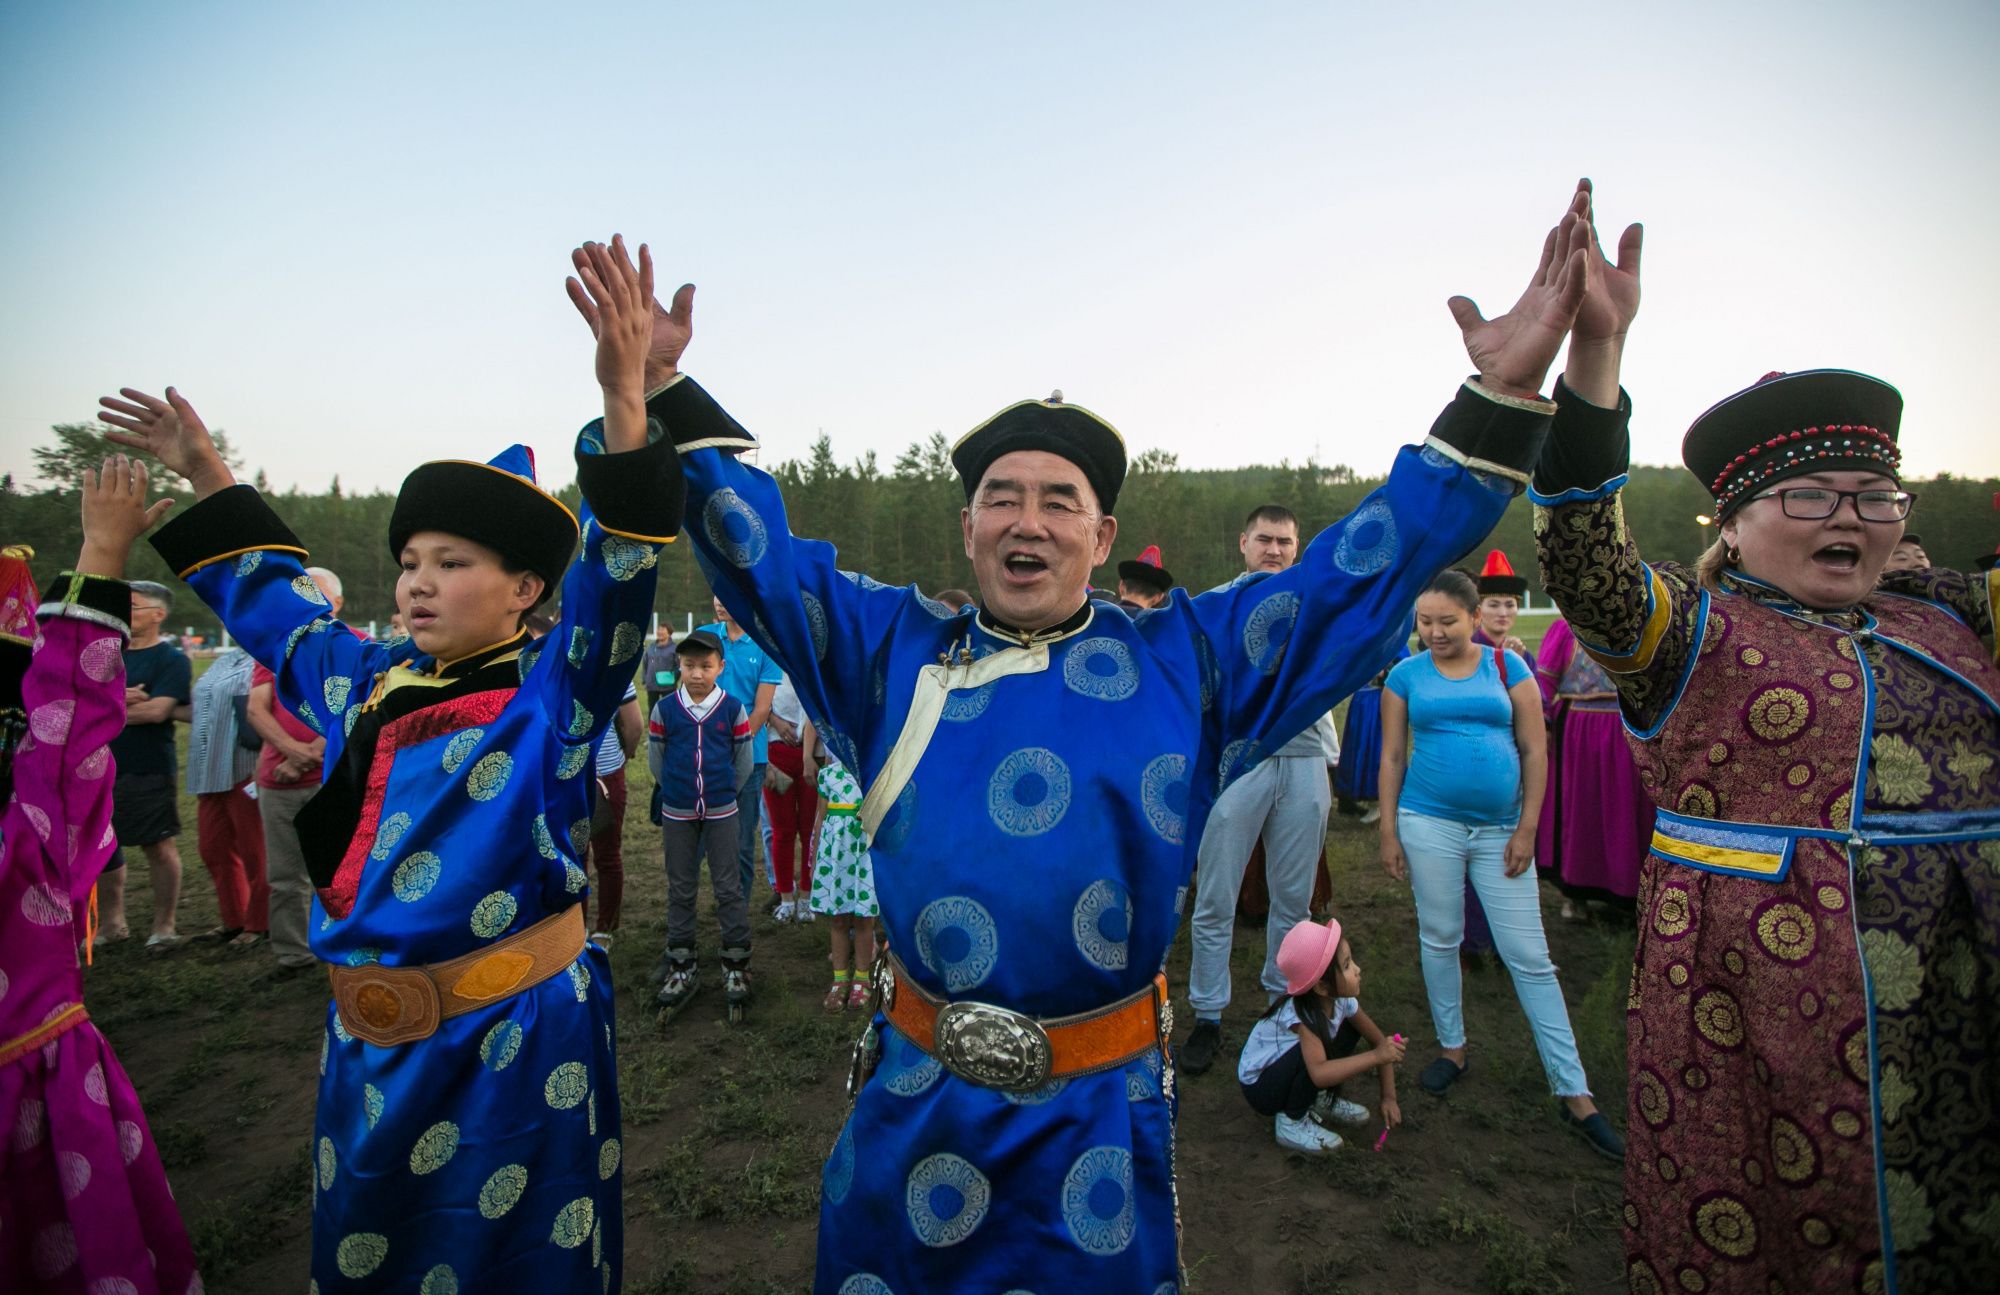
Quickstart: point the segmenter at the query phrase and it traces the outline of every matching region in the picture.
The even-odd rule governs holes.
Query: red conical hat
[[[1123,561],[1118,566],[1119,578],[1133,585],[1162,592],[1171,589],[1175,583],[1174,579],[1164,566],[1160,548],[1156,545],[1148,545],[1136,558]]]
[[[1482,596],[1493,595],[1509,595],[1519,598],[1525,595],[1527,588],[1527,581],[1516,574],[1509,560],[1503,551],[1496,548],[1490,551],[1477,582],[1479,592]]]

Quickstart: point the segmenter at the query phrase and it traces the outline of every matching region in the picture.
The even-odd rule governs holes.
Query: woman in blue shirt
[[[1383,743],[1380,776],[1382,861],[1393,878],[1410,877],[1417,904],[1425,981],[1441,1053],[1418,1077],[1425,1090],[1441,1096],[1467,1069],[1458,950],[1464,930],[1464,892],[1468,876],[1488,914],[1497,951],[1511,976],[1563,1117],[1603,1155],[1623,1159],[1623,1141],[1593,1104],[1542,926],[1537,887],[1531,868],[1546,776],[1546,753],[1541,694],[1530,665],[1515,652],[1473,644],[1478,594],[1470,576],[1448,569],[1433,579],[1416,601],[1416,625],[1425,651],[1398,664],[1387,674],[1382,700]]]

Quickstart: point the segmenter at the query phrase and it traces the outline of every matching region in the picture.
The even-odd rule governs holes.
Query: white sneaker
[[[794,921],[803,924],[810,924],[816,920],[816,915],[810,908],[806,901],[797,901],[795,906]]]
[[[1336,1123],[1355,1126],[1369,1123],[1371,1118],[1369,1110],[1361,1105],[1335,1096],[1329,1091],[1322,1093],[1315,1103],[1311,1113],[1312,1118],[1324,1128]]]
[[[1371,806],[1361,817],[1360,822],[1365,825],[1377,823],[1382,817],[1379,806]]]
[[[785,924],[790,923],[794,920],[795,914],[794,900],[785,899],[780,901],[773,915],[773,920],[778,923]]]
[[[1296,1154],[1317,1156],[1338,1148],[1342,1141],[1337,1134],[1319,1127],[1306,1119],[1293,1120],[1281,1112],[1275,1118],[1274,1129],[1276,1140],[1281,1147]]]

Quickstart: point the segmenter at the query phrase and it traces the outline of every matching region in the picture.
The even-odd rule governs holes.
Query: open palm
[[[1625,229],[1621,236],[1615,265],[1605,257],[1594,224],[1594,194],[1589,179],[1580,181],[1578,192],[1587,202],[1584,213],[1589,229],[1589,245],[1585,264],[1586,278],[1584,295],[1573,330],[1574,340],[1585,343],[1623,339],[1635,317],[1641,300],[1640,265],[1644,227],[1636,222]]]
[[[1587,193],[1579,191],[1559,224],[1546,236],[1538,268],[1514,306],[1504,314],[1487,320],[1469,297],[1453,296],[1448,303],[1471,359],[1485,384],[1511,394],[1535,395],[1574,323],[1584,295],[1588,246]]]

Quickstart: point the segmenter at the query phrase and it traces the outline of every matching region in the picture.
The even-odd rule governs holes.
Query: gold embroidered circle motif
[[[1823,1247],[1831,1243],[1833,1236],[1832,1230],[1826,1221],[1816,1216],[1809,1216],[1801,1222],[1800,1231],[1802,1237],[1807,1243],[1816,1247]]]
[[[1709,989],[1699,996],[1694,1004],[1693,1015],[1698,1030],[1705,1039],[1719,1047],[1731,1049],[1741,1046],[1744,1038],[1743,1022],[1740,1005],[1732,995],[1722,989]]]
[[[1683,1290],[1697,1293],[1705,1291],[1707,1287],[1706,1279],[1699,1271],[1690,1267],[1683,1267],[1678,1272],[1676,1276],[1677,1281]]]
[[[1859,1116],[1853,1110],[1841,1109],[1834,1112],[1829,1120],[1829,1127],[1841,1138],[1852,1139],[1862,1132],[1862,1123]]]
[[[1753,667],[1761,666],[1766,660],[1765,654],[1758,648],[1750,646],[1746,646],[1739,651],[1739,660],[1743,665]]]
[[[1699,783],[1693,783],[1684,788],[1679,797],[1677,808],[1680,813],[1692,817],[1712,818],[1716,816],[1717,803],[1713,790]]]
[[[1695,1230],[1701,1241],[1716,1252],[1730,1258],[1745,1258],[1756,1249],[1757,1235],[1755,1221],[1744,1203],[1727,1195],[1717,1195],[1697,1206],[1694,1215]]]
[[[1623,1207],[1623,1216],[1627,1227],[1638,1228],[1640,1221],[1640,1215],[1634,1203],[1627,1201]]]
[[[527,1181],[527,1172],[521,1164],[511,1164],[496,1170],[486,1181],[479,1194],[478,1206],[482,1215],[489,1219],[498,1219],[510,1211],[523,1194]]]
[[[1628,1288],[1632,1295],[1664,1295],[1663,1289],[1657,1277],[1649,1265],[1643,1260],[1634,1260],[1628,1266]]]
[[[1778,1178],[1785,1183],[1796,1186],[1810,1182],[1818,1175],[1818,1154],[1808,1135],[1797,1123],[1784,1116],[1772,1116],[1769,1127],[1769,1138],[1774,1169]]]
[[[1690,971],[1685,963],[1676,962],[1670,965],[1667,972],[1669,982],[1677,988],[1684,988],[1690,980]]]
[[[1830,912],[1841,912],[1847,907],[1846,896],[1837,885],[1827,884],[1818,887],[1815,893],[1816,902],[1824,909]]]
[[[1658,1075],[1648,1069],[1642,1069],[1639,1074],[1638,1087],[1638,1108],[1642,1118],[1648,1126],[1657,1129],[1663,1127],[1667,1123],[1671,1113],[1671,1103],[1664,1083]]]
[[[1746,1182],[1755,1187],[1761,1187],[1764,1182],[1764,1172],[1762,1163],[1754,1158],[1748,1158],[1741,1163],[1741,1168]]]
[[[1856,685],[1857,679],[1851,674],[1844,671],[1833,671],[1826,676],[1826,682],[1834,689],[1843,691],[1850,690]]]
[[[1663,1154],[1657,1158],[1656,1169],[1660,1178],[1665,1182],[1672,1183],[1678,1179],[1678,1167],[1675,1161],[1669,1156]]]
[[[1712,765],[1720,765],[1726,762],[1730,754],[1730,747],[1726,742],[1717,741],[1710,746],[1707,753],[1708,762]]]
[[[1801,732],[1809,722],[1811,709],[1809,699],[1797,689],[1787,686],[1775,686],[1764,690],[1751,701],[1747,716],[1748,726],[1754,735],[1767,742],[1785,741]]]
[[[1769,905],[1757,916],[1756,929],[1762,948],[1773,958],[1786,962],[1802,962],[1811,957],[1816,944],[1816,923],[1803,907],[1788,900]]]
[[[1663,889],[1655,908],[1654,927],[1657,933],[1670,938],[1680,936],[1688,930],[1690,923],[1690,909],[1688,892],[1682,888],[1669,886]]]
[[[1785,773],[1786,782],[1792,787],[1797,788],[1804,787],[1811,781],[1813,774],[1810,765],[1801,763],[1791,766]]]
[[[1744,973],[1746,965],[1741,953],[1736,948],[1731,948],[1725,951],[1723,958],[1724,967],[1731,973],[1740,976]]]

